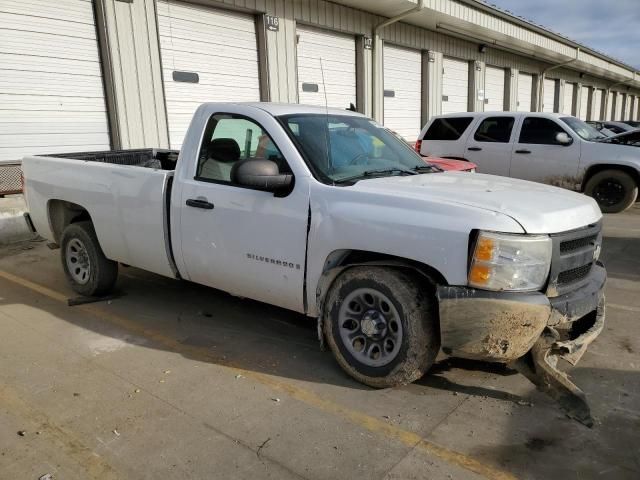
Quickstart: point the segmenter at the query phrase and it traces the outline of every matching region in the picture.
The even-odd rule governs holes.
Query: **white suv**
[[[422,130],[416,144],[416,150],[423,155],[466,160],[476,164],[479,172],[505,176],[545,183],[583,192],[596,200],[604,213],[616,213],[627,209],[636,201],[640,179],[640,150],[630,146],[599,142],[607,138],[593,127],[574,117],[555,113],[485,112],[481,113],[464,113],[435,116]]]

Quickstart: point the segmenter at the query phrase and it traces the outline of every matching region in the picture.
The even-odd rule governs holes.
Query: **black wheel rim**
[[[626,194],[625,187],[617,179],[611,178],[607,178],[599,183],[594,190],[593,196],[600,205],[609,207],[621,203],[624,199]]]
[[[379,367],[387,365],[395,359],[400,350],[404,333],[400,314],[391,300],[384,294],[377,290],[369,288],[360,288],[349,293],[344,299],[340,308],[338,316],[340,337],[348,352],[357,360],[370,367]]]

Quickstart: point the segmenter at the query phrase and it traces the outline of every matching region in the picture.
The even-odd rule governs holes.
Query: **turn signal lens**
[[[476,260],[489,261],[493,258],[494,247],[495,245],[493,239],[484,237],[480,237],[477,243],[474,257]]]
[[[491,268],[487,266],[478,265],[474,265],[471,269],[469,274],[469,278],[470,282],[477,286],[486,285],[491,277]]]

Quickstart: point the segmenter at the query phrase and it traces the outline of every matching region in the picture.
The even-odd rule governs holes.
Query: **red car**
[[[421,155],[425,162],[432,164],[444,171],[464,171],[474,173],[476,172],[477,165],[471,162],[460,160],[440,158],[438,157],[427,157]],[[394,130],[389,129],[389,131],[399,139],[405,142],[419,154],[420,154],[420,142],[414,143],[409,142]]]
[[[432,164],[436,166],[445,171],[464,171],[474,173],[476,172],[476,164],[467,161],[441,158],[437,157],[425,157],[421,157],[428,163]]]

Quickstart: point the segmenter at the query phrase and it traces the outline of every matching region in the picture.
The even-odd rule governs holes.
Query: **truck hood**
[[[581,194],[559,188],[522,180],[483,174],[475,174],[471,175],[459,172],[445,172],[408,176],[398,176],[360,180],[352,188],[366,192],[418,200],[423,199],[436,202],[467,205],[503,214],[512,218],[522,226],[527,233],[551,234],[576,229],[599,221],[603,215],[594,200]]]

